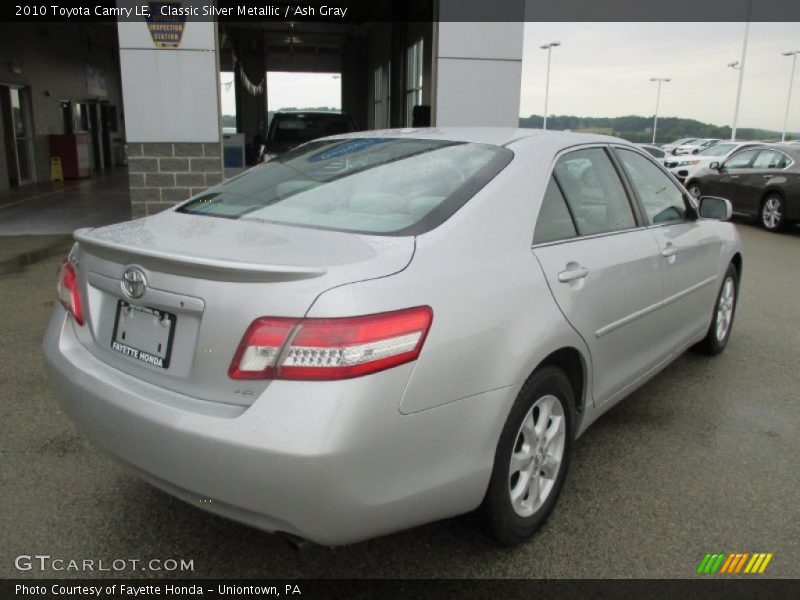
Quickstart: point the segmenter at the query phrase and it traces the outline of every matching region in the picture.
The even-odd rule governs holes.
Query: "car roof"
[[[434,127],[432,128],[410,128],[364,131],[335,135],[325,139],[342,139],[368,137],[425,139],[507,146],[524,140],[545,146],[566,147],[582,144],[601,143],[617,143],[632,146],[632,144],[622,139],[604,135],[562,131],[548,131],[536,129],[491,127]]]
[[[299,117],[303,116],[322,117],[342,117],[349,118],[349,113],[343,112],[315,111],[309,111],[300,110],[296,111],[278,111],[274,113],[274,116],[295,116]]]

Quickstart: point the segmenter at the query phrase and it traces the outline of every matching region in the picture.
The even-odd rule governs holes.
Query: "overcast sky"
[[[725,65],[741,59],[745,23],[531,23],[526,24],[520,115],[543,114],[547,52],[538,48],[549,41],[560,41],[562,45],[552,50],[549,105],[549,114],[589,116],[653,115],[655,108],[657,84],[649,81],[650,77],[670,77],[673,81],[663,84],[659,115],[692,118],[719,125],[732,125],[739,72]],[[800,49],[800,23],[751,23],[738,126],[782,130],[792,62],[780,52]],[[798,64],[790,112],[789,131],[800,131],[800,68]]]

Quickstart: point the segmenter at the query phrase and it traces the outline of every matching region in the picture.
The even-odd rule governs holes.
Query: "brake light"
[[[378,314],[344,318],[316,319],[260,318],[253,322],[242,339],[229,370],[229,376],[234,379],[336,380],[357,377],[380,371],[418,359],[432,320],[432,309],[426,306]]]
[[[78,293],[77,278],[77,274],[73,267],[66,258],[59,267],[57,287],[57,294],[61,303],[64,307],[72,316],[78,325],[82,326],[84,323],[80,298]]]

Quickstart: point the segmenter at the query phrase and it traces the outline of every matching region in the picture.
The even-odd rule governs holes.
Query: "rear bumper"
[[[59,306],[49,324],[43,347],[52,385],[63,408],[85,435],[145,480],[194,505],[268,531],[284,531],[327,545],[348,543],[476,509],[482,499],[490,477],[496,441],[517,386],[485,393],[413,415],[402,416],[397,408],[414,364],[405,365],[366,377],[337,382],[272,382],[249,408],[193,399],[143,382],[96,359],[76,338],[73,323]]]

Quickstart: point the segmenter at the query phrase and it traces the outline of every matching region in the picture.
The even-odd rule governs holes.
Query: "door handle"
[[[740,177],[739,175],[730,175],[729,177],[732,179],[736,179]]]
[[[671,243],[667,243],[661,251],[662,257],[669,258],[674,256],[678,253],[678,248]]]
[[[774,177],[774,175],[770,174],[765,174],[761,176],[766,179],[769,179]]]
[[[577,280],[582,279],[588,276],[589,272],[588,268],[580,267],[574,267],[561,272],[558,275],[558,280],[563,283],[565,283]]]

